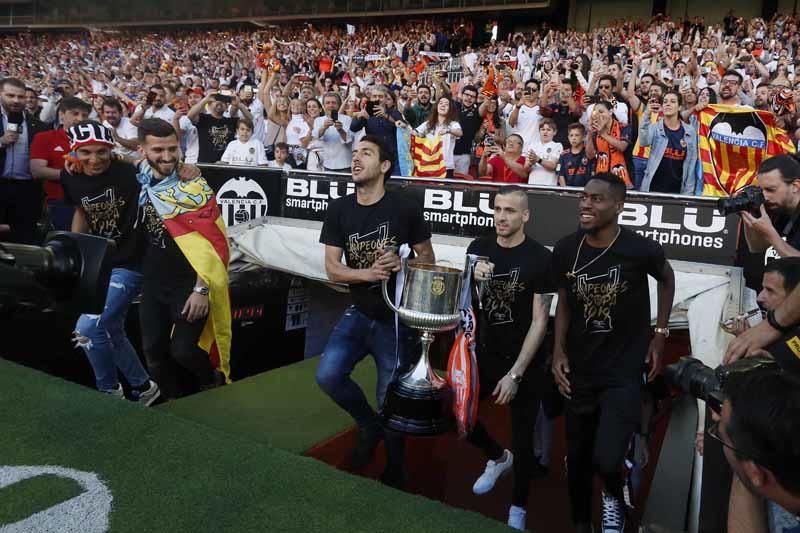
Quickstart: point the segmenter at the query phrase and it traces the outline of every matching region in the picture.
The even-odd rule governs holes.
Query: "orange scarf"
[[[597,136],[595,139],[596,152],[596,165],[595,169],[596,173],[606,172],[610,172],[616,175],[622,179],[630,189],[633,185],[629,175],[625,159],[624,153],[617,150],[601,137]],[[621,127],[619,123],[616,119],[612,119],[612,123],[609,132],[614,139],[621,139]]]

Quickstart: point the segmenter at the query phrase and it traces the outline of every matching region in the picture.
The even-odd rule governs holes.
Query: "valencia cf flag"
[[[775,155],[795,152],[791,139],[784,130],[777,126],[774,115],[768,111],[760,111],[747,107],[717,104],[708,106],[699,113],[699,148],[703,177],[703,196],[727,196],[744,187],[753,184],[757,174],[757,169],[763,161]]]
[[[410,152],[414,167],[413,176],[432,178],[442,178],[446,177],[447,172],[444,160],[443,141],[441,136],[437,135],[423,137],[415,135],[411,135],[410,142]]]

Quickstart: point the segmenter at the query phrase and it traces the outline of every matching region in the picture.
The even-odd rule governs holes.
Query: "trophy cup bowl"
[[[403,258],[402,268],[405,275],[400,306],[395,306],[388,294],[388,281],[383,281],[382,290],[384,299],[389,307],[397,314],[400,321],[409,327],[421,331],[422,352],[414,368],[391,383],[388,388],[381,414],[385,427],[399,432],[417,435],[435,435],[447,431],[451,424],[450,390],[448,384],[430,367],[429,350],[435,333],[453,330],[461,319],[459,304],[463,272],[454,268],[422,263],[410,264]]]

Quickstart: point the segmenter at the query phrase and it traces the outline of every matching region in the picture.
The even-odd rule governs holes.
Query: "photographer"
[[[758,218],[745,210],[740,213],[744,226],[745,237],[751,252],[766,252],[766,257],[783,257],[800,256],[800,224],[798,224],[800,197],[800,163],[790,155],[777,155],[763,162],[758,169],[758,182],[764,197],[764,203],[758,207],[762,216]]]
[[[172,121],[175,111],[169,107],[165,105],[166,95],[165,89],[160,85],[155,85],[151,86],[146,98],[144,105],[139,105],[131,118],[131,123],[138,127],[143,119],[155,118],[159,118],[168,122]]]
[[[229,97],[212,90],[206,96],[192,107],[188,112],[187,117],[197,128],[199,144],[198,163],[214,163],[220,160],[227,146],[235,137],[238,120],[238,112],[241,112],[244,117],[252,121],[252,116],[248,108],[235,97]],[[230,103],[230,117],[225,117],[224,112]],[[207,105],[210,113],[203,112]]]
[[[706,431],[706,435],[722,443],[725,456],[736,477],[753,498],[750,503],[755,511],[766,499],[775,513],[777,505],[796,516],[800,511],[800,433],[796,430],[800,424],[800,380],[793,374],[777,368],[767,368],[732,374],[724,388],[725,397],[719,421],[711,425]],[[738,529],[739,524],[729,522],[728,531],[755,531],[750,517],[746,517],[751,524],[747,529]]]

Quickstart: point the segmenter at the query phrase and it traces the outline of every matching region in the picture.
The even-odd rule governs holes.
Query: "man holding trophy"
[[[513,467],[513,485],[512,504],[509,511],[508,526],[525,530],[526,507],[534,458],[533,440],[535,423],[539,408],[539,397],[535,389],[534,370],[531,364],[535,357],[547,357],[540,350],[547,326],[551,296],[543,293],[554,292],[549,281],[551,254],[548,249],[524,234],[524,226],[530,217],[527,194],[518,186],[508,186],[500,189],[494,200],[494,219],[496,234],[478,238],[470,244],[466,253],[479,255],[473,273],[479,287],[480,308],[477,358],[478,356],[481,395],[491,394],[499,405],[510,405],[512,429],[512,451],[504,450],[488,433],[479,420],[467,440],[480,448],[488,458],[486,469],[473,486],[473,493],[484,494],[491,490],[499,476]]]
[[[380,139],[367,134],[352,152],[352,177],[357,193],[334,200],[328,208],[319,241],[325,246],[325,268],[330,281],[349,285],[353,301],[332,332],[320,360],[315,378],[321,389],[354,418],[358,426],[358,442],[352,455],[351,468],[358,469],[365,467],[371,460],[376,447],[385,437],[387,464],[381,480],[388,485],[399,486],[403,481],[404,440],[400,434],[382,429],[378,416],[368,403],[362,390],[350,377],[354,366],[370,353],[374,359],[378,374],[376,395],[378,409],[383,405],[388,386],[398,372],[413,363],[413,348],[418,336],[409,328],[398,321],[382,297],[382,282],[388,279],[390,293],[395,295],[395,280],[401,268],[400,254],[407,255],[409,246],[420,263],[434,263],[429,224],[424,220],[422,207],[401,192],[387,191],[385,185],[392,167],[393,155]]]

